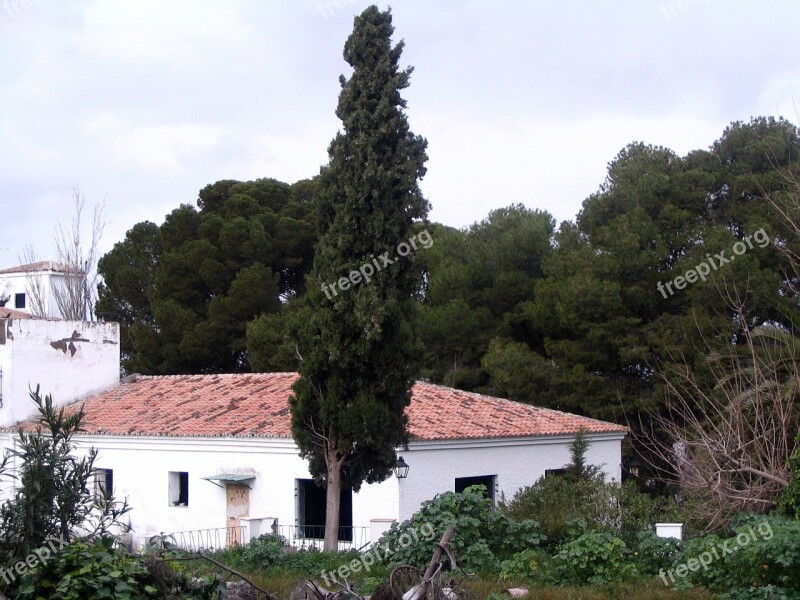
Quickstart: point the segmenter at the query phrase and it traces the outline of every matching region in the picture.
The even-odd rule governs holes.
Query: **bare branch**
[[[73,193],[74,216],[69,228],[60,223],[55,228],[55,240],[57,261],[65,273],[63,285],[53,287],[53,294],[62,317],[68,320],[94,320],[94,308],[97,298],[97,286],[99,277],[96,269],[99,256],[99,245],[106,224],[105,217],[105,202],[93,207],[88,244],[84,235],[83,221],[85,206],[85,200],[77,186]]]

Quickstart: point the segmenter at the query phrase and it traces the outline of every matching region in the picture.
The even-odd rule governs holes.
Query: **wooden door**
[[[227,543],[228,547],[242,543],[241,524],[241,518],[249,516],[249,493],[250,489],[245,485],[233,483],[226,484],[226,504],[227,530]]]

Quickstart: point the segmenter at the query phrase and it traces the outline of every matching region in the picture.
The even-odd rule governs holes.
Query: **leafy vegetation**
[[[501,500],[500,509],[511,518],[519,521],[528,519],[538,522],[553,547],[584,532],[613,532],[621,536],[629,542],[640,532],[654,529],[655,522],[672,520],[678,509],[671,497],[662,495],[653,496],[640,490],[636,481],[630,479],[623,483],[605,480],[605,475],[598,466],[588,464],[586,456],[589,446],[584,430],[580,430],[569,445],[571,462],[565,465],[563,476],[544,476],[531,485],[520,488],[509,501]]]
[[[46,395],[43,399],[38,386],[30,395],[39,413],[37,429],[31,433],[20,430],[15,446],[9,449],[0,466],[0,477],[16,480],[16,489],[11,497],[0,504],[0,564],[12,566],[43,549],[60,547],[81,535],[88,537],[103,537],[126,528],[119,520],[129,509],[126,503],[119,503],[93,486],[94,468],[97,452],[93,449],[79,459],[74,454],[73,436],[80,430],[84,417],[82,409],[69,415],[54,407],[52,396]],[[13,589],[19,582],[2,579],[0,589]],[[17,473],[10,472],[10,462],[13,458],[17,464]]]
[[[269,178],[250,182],[222,181],[209,185],[199,192],[198,208],[184,204],[170,213],[161,227],[148,222],[136,224],[98,263],[98,271],[104,279],[95,311],[106,319],[120,322],[124,369],[128,371],[154,374],[238,372],[251,370],[245,339],[247,323],[262,315],[279,312],[281,299],[303,294],[305,276],[311,268],[315,237],[312,203],[314,184],[306,180],[289,185]]]
[[[406,408],[410,401],[410,389],[414,379],[418,342],[411,325],[422,274],[411,253],[416,223],[426,218],[429,206],[418,186],[425,173],[427,141],[410,130],[401,91],[408,86],[411,70],[398,67],[403,43],[392,44],[392,13],[370,6],[355,19],[354,28],[345,45],[344,58],[354,70],[349,80],[342,76],[337,114],[345,129],[334,138],[329,148],[330,163],[321,171],[319,185],[320,234],[304,304],[307,309],[296,340],[300,375],[289,402],[292,419],[292,434],[315,479],[326,484],[325,549],[337,549],[340,493],[346,486],[357,492],[363,482],[379,482],[390,476],[397,459],[395,449],[408,443]],[[400,244],[410,247],[404,256]]]
[[[514,521],[493,508],[490,500],[486,498],[484,486],[471,486],[461,493],[447,492],[436,495],[432,500],[426,501],[410,519],[400,524],[396,524],[379,540],[379,545],[393,549],[389,564],[407,564],[421,568],[426,566],[439,539],[450,524],[454,524],[454,534],[450,544],[454,551],[460,566],[469,571],[488,572],[498,572],[501,567],[501,561],[522,550],[537,548],[545,541],[545,536],[541,534],[538,523],[531,521]],[[417,541],[423,528],[432,528],[435,533],[430,539],[404,545],[399,543],[400,538],[405,535]]]
[[[800,598],[800,580],[797,576],[800,566],[800,521],[773,516],[744,515],[734,526],[729,536],[711,535],[687,541],[683,549],[686,560],[704,555],[712,557],[707,567],[689,571],[679,585],[698,585],[713,590],[727,593],[729,598],[745,597],[750,592],[752,598],[775,597]],[[775,596],[765,596],[768,590]]]
[[[51,598],[60,598],[64,600],[84,600],[88,598],[112,598],[116,600],[131,600],[141,598],[157,598],[158,589],[149,583],[150,575],[143,562],[132,557],[123,550],[114,550],[112,538],[101,538],[91,542],[76,540],[58,554],[55,559],[35,566],[26,573],[15,597],[20,599]]]

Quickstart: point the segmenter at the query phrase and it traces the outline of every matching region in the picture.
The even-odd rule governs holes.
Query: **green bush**
[[[46,395],[43,399],[38,386],[29,394],[38,411],[36,432],[26,432],[20,429],[15,442],[0,462],[0,479],[11,478],[15,484],[10,496],[0,503],[0,565],[14,565],[45,546],[49,540],[71,541],[78,531],[92,531],[101,536],[113,530],[126,529],[121,519],[129,510],[126,502],[118,502],[103,492],[96,492],[92,480],[97,453],[93,447],[82,457],[75,456],[73,436],[81,430],[85,416],[82,409],[70,415],[55,406],[52,396]],[[18,580],[10,583],[0,578],[0,590],[11,595]],[[16,472],[10,467],[16,462]]]
[[[545,551],[538,549],[528,549],[522,551],[503,561],[501,565],[500,576],[501,579],[517,580],[522,579],[531,582],[541,581],[546,582],[553,580],[551,573],[552,558]]]
[[[14,597],[19,599],[58,598],[62,600],[88,600],[103,598],[119,600],[130,600],[144,598],[157,598],[158,589],[150,583],[150,574],[142,560],[132,556],[122,549],[114,549],[112,538],[101,538],[91,543],[81,540],[74,541],[51,559],[32,568],[23,576]]]
[[[679,540],[672,538],[662,538],[650,531],[642,531],[637,534],[632,558],[635,563],[638,574],[647,577],[655,577],[665,570],[669,569],[671,565],[681,562],[684,556],[683,543]]]
[[[114,546],[113,538],[103,537],[90,541],[82,539],[76,540],[27,571],[9,597],[15,600],[35,599],[82,600],[144,600],[148,598],[156,598],[166,600],[217,600],[226,588],[221,578],[216,575],[206,579],[190,578],[177,573],[157,555],[132,555],[126,549]]]
[[[454,534],[450,545],[460,566],[471,571],[496,573],[501,567],[501,561],[525,549],[538,548],[545,540],[537,523],[529,520],[516,522],[494,508],[490,500],[485,497],[485,487],[473,486],[460,493],[445,492],[422,504],[421,508],[408,520],[399,525],[395,524],[379,541],[379,547],[390,549],[393,553],[388,558],[390,564],[409,564],[422,568],[429,562],[437,542],[450,524],[454,524]]]
[[[620,484],[616,482],[606,482],[601,472],[584,478],[554,477],[542,477],[532,485],[524,487],[517,491],[511,500],[500,504],[501,510],[515,520],[531,519],[541,524],[542,531],[549,539],[553,547],[567,539],[576,522],[582,521],[585,525],[584,531],[616,531],[632,542],[636,532],[652,528],[656,522],[674,518],[677,508],[671,498],[654,497],[639,491],[635,483],[631,481]]]
[[[241,553],[241,559],[244,561],[260,568],[267,568],[279,564],[285,555],[285,550],[288,546],[287,540],[282,536],[274,534],[264,534],[252,540],[246,545]]]
[[[685,542],[683,564],[688,564],[691,559],[698,560],[707,566],[689,570],[682,585],[699,585],[718,592],[727,592],[730,598],[790,597],[797,598],[800,593],[800,521],[774,516],[747,515],[736,519],[730,536],[711,535]],[[770,597],[762,594],[775,594]]]
[[[608,532],[588,532],[575,539],[564,544],[554,558],[555,576],[558,584],[604,584],[616,581],[626,581],[635,578],[637,574],[635,566],[630,560],[630,550],[623,540]]]

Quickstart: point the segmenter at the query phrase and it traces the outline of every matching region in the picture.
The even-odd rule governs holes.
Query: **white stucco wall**
[[[2,373],[2,406],[0,410],[0,426],[7,426],[32,416],[36,412],[28,391],[40,384],[42,395],[51,394],[57,406],[112,388],[119,380],[119,326],[115,323],[43,320],[35,319],[1,319],[0,324],[0,369]]]
[[[43,314],[49,317],[57,318],[61,316],[55,297],[54,288],[63,289],[65,285],[65,274],[46,270],[33,272],[29,274],[22,272],[0,274],[0,294],[5,289],[7,283],[10,294],[10,298],[5,307],[14,308],[30,313],[35,313],[33,296],[31,292],[30,279],[38,279],[44,305],[41,309]],[[19,293],[26,293],[25,307],[18,307],[15,303],[15,296]]]
[[[225,473],[252,474],[249,516],[255,518],[275,517],[281,525],[297,525],[295,480],[310,478],[306,461],[300,458],[293,440],[277,438],[186,438],[92,435],[79,437],[79,447],[84,451],[93,446],[99,451],[96,467],[113,469],[115,497],[126,498],[133,509],[128,517],[138,543],[153,535],[173,532],[226,527],[226,491],[201,477]],[[443,491],[453,491],[456,477],[496,475],[498,491],[510,498],[518,488],[532,483],[548,469],[561,467],[569,461],[568,445],[572,437],[541,437],[512,440],[488,440],[465,442],[414,442],[402,455],[410,467],[408,478],[401,480],[392,477],[379,484],[364,485],[353,497],[353,526],[369,528],[373,519],[408,519],[422,503]],[[609,477],[620,479],[621,435],[590,435],[589,463],[603,465]],[[187,508],[169,505],[168,482],[170,471],[189,473],[189,502]],[[0,446],[11,442],[9,433],[0,435]]]
[[[222,528],[226,526],[226,490],[201,478],[224,473],[250,474],[256,477],[246,483],[251,487],[249,517],[254,518],[277,518],[280,525],[297,525],[295,479],[310,479],[307,462],[299,457],[297,448],[292,440],[279,438],[172,438],[168,437],[91,435],[76,437],[77,447],[84,451],[91,447],[98,449],[97,468],[113,469],[114,496],[118,499],[127,499],[133,509],[127,517],[134,530],[134,538],[138,543],[153,535],[182,531]],[[353,526],[370,528],[370,518],[397,518],[398,508],[397,479],[393,478],[380,484],[363,486],[360,492],[353,495]],[[189,502],[187,507],[170,506],[168,492],[169,472],[189,472]],[[11,442],[8,434],[0,434],[0,444],[5,446]]]
[[[405,461],[410,465],[409,477],[399,482],[399,517],[401,521],[410,517],[419,507],[422,502],[443,491],[454,491],[456,478],[495,475],[496,479],[496,498],[500,498],[502,493],[509,500],[519,488],[531,484],[544,475],[546,469],[559,469],[570,461],[569,446],[573,436],[542,436],[531,438],[514,438],[458,441],[414,442],[402,453]],[[587,463],[602,466],[607,478],[621,480],[621,434],[586,434],[590,444],[587,454]]]

